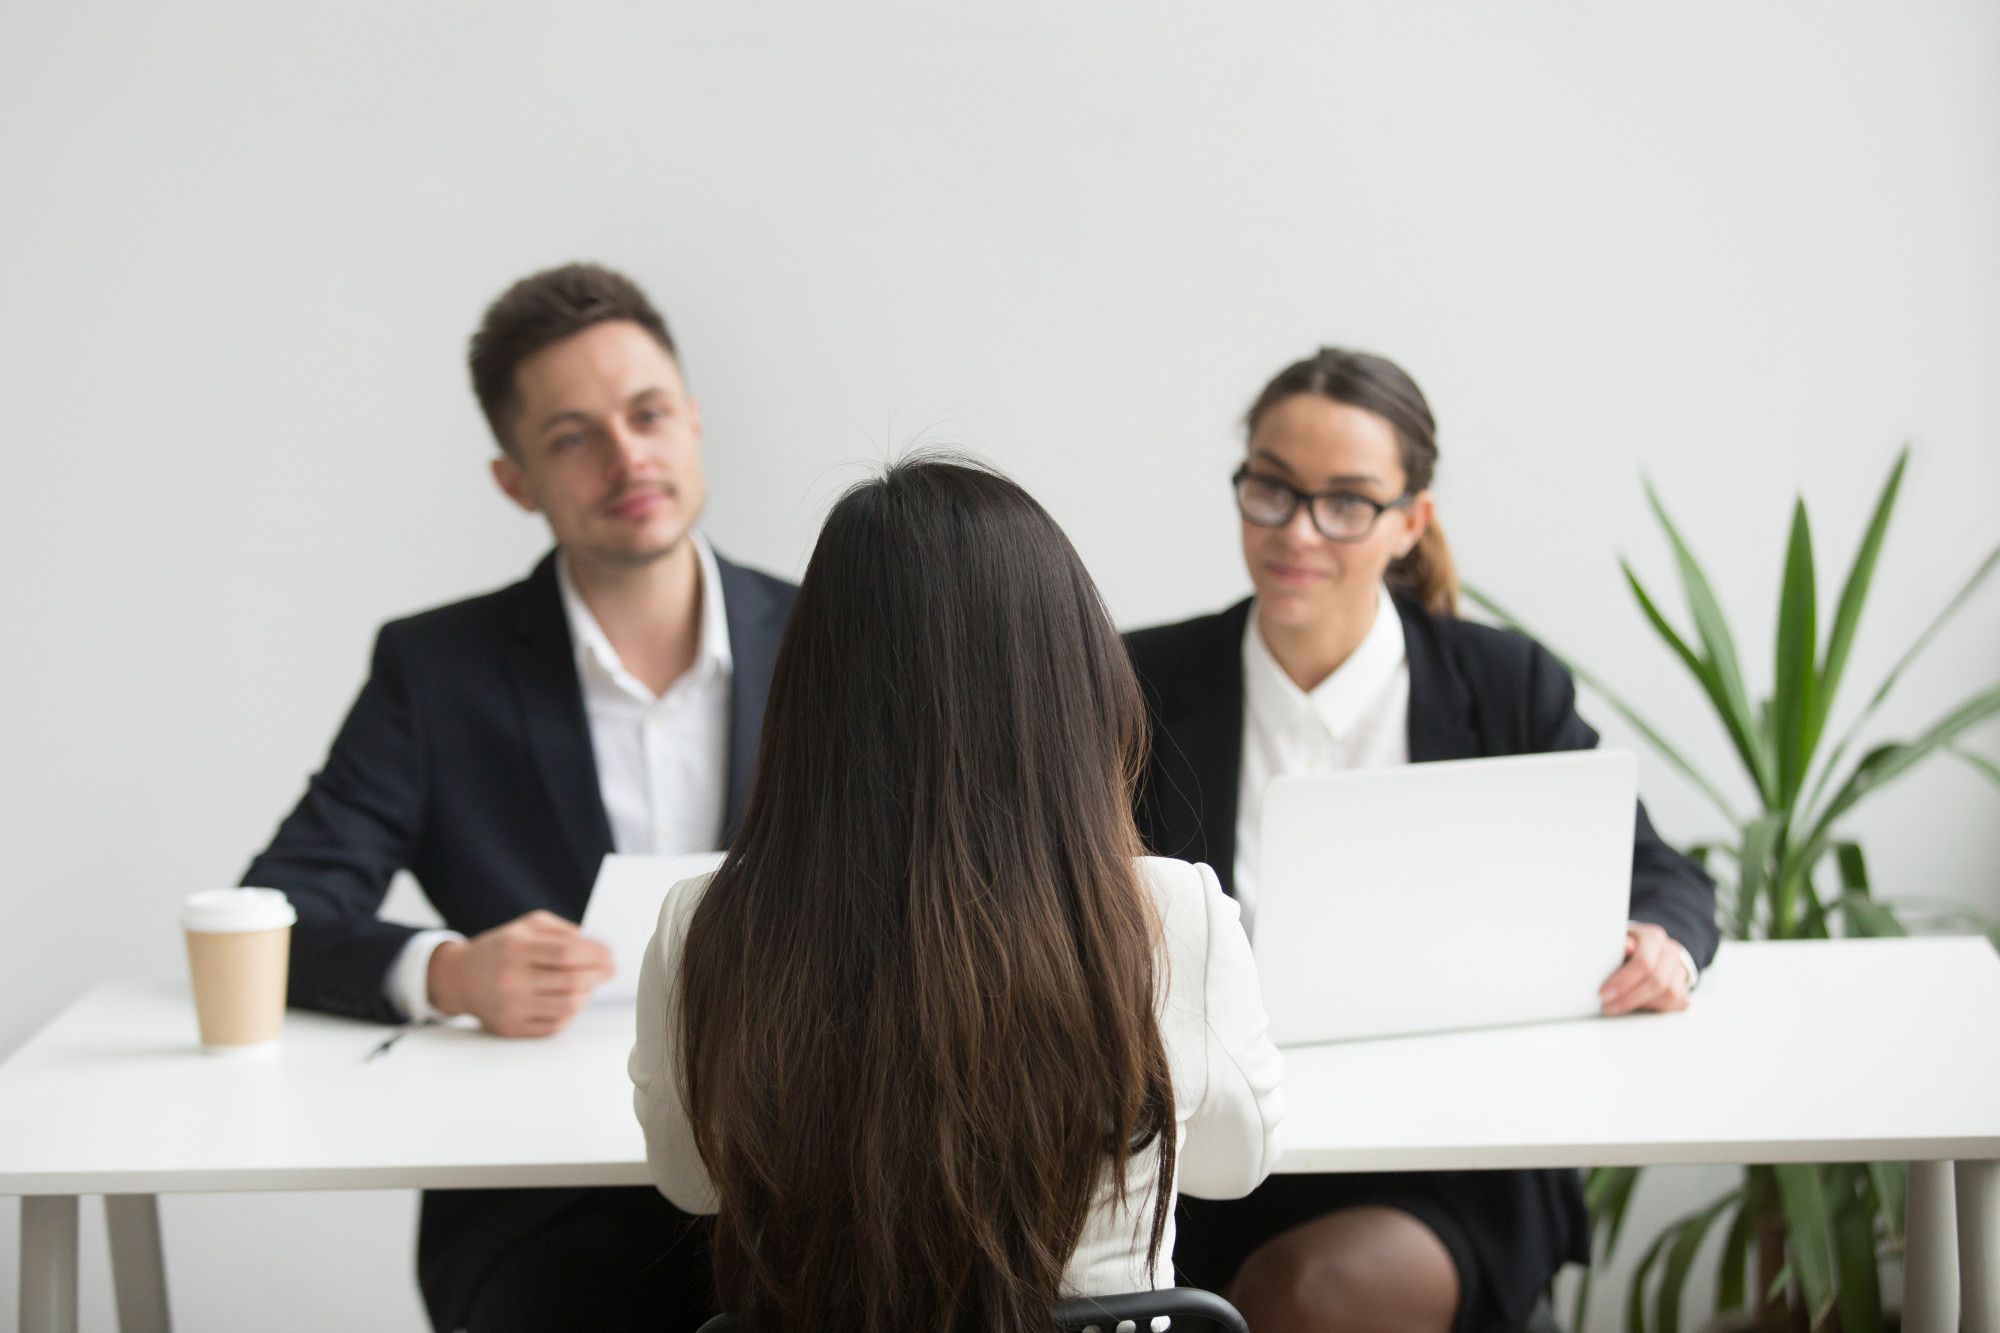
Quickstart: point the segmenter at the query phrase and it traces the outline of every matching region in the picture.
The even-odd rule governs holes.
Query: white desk
[[[1962,1296],[1966,1329],[2000,1333],[2000,1017],[2000,958],[1980,939],[1727,945],[1689,1013],[1326,1046],[1287,1053],[1292,1113],[1284,1171],[1318,1171],[1899,1159],[1913,1162],[1904,1328],[1919,1333],[1956,1329]],[[377,1060],[364,1059],[386,1030],[300,1012],[289,1016],[283,1051],[267,1059],[202,1055],[184,986],[126,984],[93,989],[0,1067],[0,1194],[22,1194],[22,1329],[27,1333],[75,1327],[76,1195],[106,1194],[122,1327],[129,1333],[168,1327],[155,1198],[159,1192],[636,1184],[648,1179],[624,1071],[630,1007],[594,1008],[555,1040],[505,1041],[458,1028],[420,1029]]]

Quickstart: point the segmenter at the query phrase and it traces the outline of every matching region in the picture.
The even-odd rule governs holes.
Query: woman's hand
[[[1599,991],[1604,1014],[1617,1015],[1640,1011],[1667,1012],[1688,1008],[1691,979],[1680,946],[1657,924],[1635,922],[1629,924],[1625,941],[1626,961]]]

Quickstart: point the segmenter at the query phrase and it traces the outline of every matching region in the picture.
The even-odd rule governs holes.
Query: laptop
[[[1628,750],[1594,750],[1433,763],[1274,779],[1265,792],[1253,949],[1276,1044],[1283,1046],[1577,1018],[1600,1013],[1599,988],[1621,964],[1629,904],[1636,795],[1635,760]]]

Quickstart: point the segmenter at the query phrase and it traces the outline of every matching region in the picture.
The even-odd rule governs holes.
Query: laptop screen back
[[[1599,1013],[1598,989],[1620,964],[1628,909],[1636,802],[1634,758],[1628,751],[1594,750],[1434,763],[1275,779],[1263,799],[1258,905],[1253,946],[1277,1044],[1286,1045],[1581,1017]]]

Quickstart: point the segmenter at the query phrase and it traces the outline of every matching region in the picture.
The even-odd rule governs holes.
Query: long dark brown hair
[[[1431,487],[1438,457],[1436,421],[1420,387],[1402,368],[1385,357],[1326,346],[1313,355],[1283,368],[1263,389],[1245,415],[1246,430],[1253,435],[1264,415],[1283,401],[1300,394],[1313,394],[1372,412],[1387,421],[1395,431],[1408,492],[1413,494]],[[1455,564],[1441,527],[1434,517],[1412,550],[1392,563],[1385,578],[1391,588],[1407,593],[1433,614],[1456,616],[1459,590]]]
[[[1052,517],[1015,483],[966,461],[932,455],[901,462],[849,491],[832,509],[803,580],[774,670],[755,781],[740,835],[690,921],[679,985],[686,1097],[697,1146],[721,1199],[712,1248],[719,1299],[757,1330],[1020,1330],[1042,1325],[1106,1174],[1123,1186],[1128,1158],[1158,1144],[1148,1263],[1156,1262],[1172,1194],[1175,1124],[1170,1074],[1156,1018],[1158,918],[1137,877],[1131,802],[1145,747],[1144,708],[1120,640],[1081,561]]]

